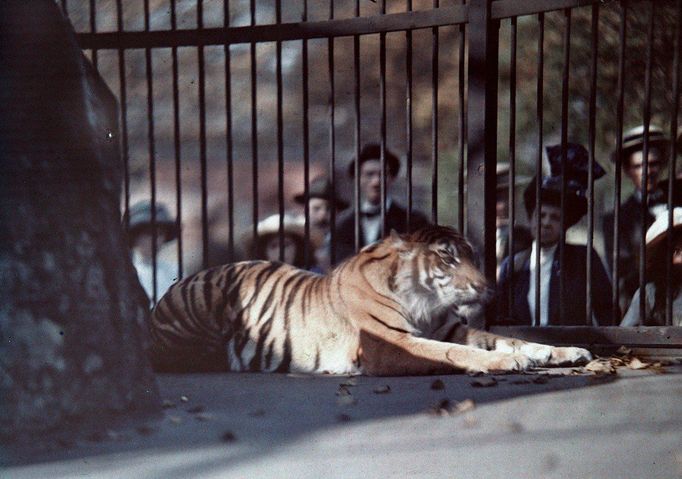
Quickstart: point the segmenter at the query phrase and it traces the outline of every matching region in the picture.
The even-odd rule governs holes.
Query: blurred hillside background
[[[185,275],[199,267],[201,261],[198,48],[178,48],[181,189]],[[459,26],[439,28],[438,71],[438,223],[457,225],[459,211],[457,178],[460,161],[459,47],[463,37]],[[613,1],[601,5],[599,17],[598,84],[596,118],[596,157],[610,174],[596,183],[596,245],[601,252],[601,215],[613,207],[614,174],[609,156],[615,145],[621,2]],[[224,46],[205,46],[206,123],[210,236],[213,243],[226,245],[228,226],[225,78]],[[235,237],[238,243],[250,231],[253,211],[251,71],[250,44],[230,46],[233,132]],[[430,214],[432,181],[432,70],[433,32],[429,29],[413,31],[413,187],[416,208]],[[277,211],[276,60],[274,43],[257,44],[257,125],[259,194],[258,205],[259,219]],[[539,23],[537,15],[518,18],[516,150],[519,176],[532,177],[537,159],[538,129],[536,109]],[[152,49],[154,142],[157,197],[175,211],[176,195],[171,48]],[[285,186],[286,209],[303,211],[290,199],[303,189],[302,40],[282,43]],[[131,203],[150,196],[148,89],[144,48],[125,52],[131,195]],[[354,151],[354,39],[345,37],[333,40],[334,122],[336,175],[342,195],[351,200],[354,188],[345,173]],[[331,106],[329,40],[308,40],[310,177],[329,173],[331,152],[330,135]],[[588,6],[572,10],[568,120],[568,140],[588,144],[592,8]],[[386,81],[387,145],[402,157],[403,164],[394,192],[399,201],[406,204],[406,32],[386,34],[387,77]],[[652,123],[669,131],[673,107],[673,62],[676,6],[674,0],[656,0],[651,86]],[[646,32],[652,1],[629,1],[627,11],[627,43],[625,69],[624,128],[642,124],[645,93]],[[544,145],[560,142],[565,15],[560,11],[545,14],[544,69]],[[379,34],[360,37],[362,142],[380,140]],[[67,0],[67,10],[76,32],[104,32],[117,30],[117,6],[115,0]],[[500,28],[499,119],[498,162],[509,159],[510,22],[504,20]],[[179,29],[197,28],[197,0],[149,0],[150,30],[170,30],[173,3]],[[226,14],[231,27],[251,24],[249,0],[203,0],[203,27],[223,27]],[[354,17],[355,0],[308,0],[308,21]],[[104,50],[97,52],[97,68],[115,94],[120,95],[118,51]],[[144,0],[123,0],[123,30],[144,30]],[[303,14],[303,0],[283,0],[282,22],[300,22]],[[275,0],[256,1],[256,24],[275,23]],[[360,16],[380,15],[380,2],[360,0]],[[406,1],[388,0],[387,13],[406,12]],[[432,0],[413,0],[414,11],[434,8]],[[569,238],[584,238],[585,220],[571,231]],[[527,220],[520,202],[517,209],[520,222]],[[448,7],[462,2],[441,0],[440,7]],[[623,197],[630,193],[629,184],[623,180]]]

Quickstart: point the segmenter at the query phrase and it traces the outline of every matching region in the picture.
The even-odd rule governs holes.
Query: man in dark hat
[[[381,152],[380,145],[376,143],[369,143],[363,147],[358,158],[360,187],[360,248],[381,239]],[[394,181],[400,168],[400,162],[397,156],[387,149],[385,153],[386,181],[386,195],[384,233],[389,234],[392,228],[399,233],[407,232],[407,211],[390,196],[390,188]],[[336,228],[336,258],[337,262],[355,254],[355,214],[354,210],[348,210],[339,217]],[[412,230],[425,226],[428,222],[424,216],[416,212],[412,212],[410,216],[410,226]],[[351,162],[348,169],[349,177],[354,178],[355,164]]]
[[[338,212],[348,208],[348,203],[337,195],[336,191],[332,192],[331,182],[325,177],[317,177],[311,181],[308,191],[307,203],[309,212],[310,232],[313,244],[319,244],[314,253],[314,264],[311,269],[320,273],[326,272],[330,266],[330,227],[332,209]],[[306,206],[306,196],[304,191],[294,196],[294,202]]]
[[[538,326],[553,325],[586,325],[585,311],[586,303],[586,272],[587,248],[582,245],[564,244],[566,264],[560,265],[561,214],[561,189],[563,172],[566,183],[564,203],[565,231],[579,221],[587,211],[586,194],[589,164],[587,151],[579,144],[567,143],[566,170],[562,172],[561,157],[561,145],[547,147],[547,153],[551,167],[551,176],[542,178],[540,188],[540,203],[536,197],[536,180],[531,181],[524,193],[524,204],[530,218],[531,228],[534,239],[531,247],[505,260],[502,264],[498,283],[499,317],[501,323]],[[588,324],[609,324],[611,320],[611,286],[605,270],[596,252],[592,250],[592,295],[593,315]],[[538,253],[540,257],[540,317],[535,316],[537,257]],[[565,288],[564,316],[561,315],[560,292],[560,274],[564,274]],[[599,178],[606,173],[595,161],[594,168],[594,178]],[[514,303],[509,305],[509,292],[512,270],[514,277],[512,298]],[[540,216],[540,231],[536,229]]]
[[[138,278],[153,305],[178,278],[176,265],[159,257],[162,246],[177,238],[179,233],[176,222],[170,215],[166,206],[156,202],[154,224],[152,224],[152,205],[150,201],[144,200],[130,206],[128,214],[129,220],[128,234],[132,256],[132,260],[138,274]],[[156,289],[154,289],[154,270],[156,270]],[[156,236],[156,248],[152,247]]]
[[[661,128],[650,124],[648,138],[647,210],[643,224],[641,211],[644,187],[643,170],[644,127],[640,126],[630,129],[623,134],[621,160],[621,167],[624,174],[632,183],[635,189],[620,207],[618,236],[620,245],[618,262],[619,266],[619,305],[622,311],[626,311],[633,295],[639,286],[639,256],[642,234],[654,221],[659,212],[666,209],[665,189],[661,187],[659,180],[661,169],[667,166],[670,142]],[[615,213],[611,212],[605,215],[603,221],[603,228],[606,254],[610,270],[613,266]],[[611,156],[612,162],[617,160],[616,151]]]

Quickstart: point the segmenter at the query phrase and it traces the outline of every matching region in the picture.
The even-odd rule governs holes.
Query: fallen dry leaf
[[[162,401],[162,408],[164,409],[175,408],[176,406],[176,405],[173,401],[165,399],[165,400]]]
[[[349,389],[345,386],[342,385],[337,389],[336,394],[338,396],[347,396],[351,395],[351,393]]]
[[[632,353],[632,349],[626,347],[626,346],[623,345],[619,347],[615,354],[621,356],[630,356]]]
[[[350,377],[340,384],[340,386],[349,387],[353,387],[357,385],[357,379],[353,377]]]
[[[636,370],[649,368],[652,364],[643,362],[642,361],[635,357],[626,365],[630,369]]]
[[[604,374],[616,374],[616,368],[609,359],[603,358],[599,358],[591,361],[585,366],[585,370],[592,372],[597,375]]]
[[[430,388],[433,390],[443,390],[445,389],[445,385],[443,381],[439,379],[436,380],[431,383],[431,384]]]
[[[390,386],[386,385],[382,385],[384,386],[378,386],[373,389],[373,392],[376,394],[386,394],[391,392],[391,390]]]
[[[189,400],[190,399],[186,396],[182,395],[181,397],[180,395],[180,400],[183,402],[188,402]]]
[[[494,377],[482,377],[470,383],[474,387],[490,387],[497,386],[498,382],[497,381]]]
[[[199,413],[194,416],[194,418],[198,421],[209,421],[213,416],[209,414],[203,413]]]

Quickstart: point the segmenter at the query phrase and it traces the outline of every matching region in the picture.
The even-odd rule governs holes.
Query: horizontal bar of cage
[[[631,327],[607,326],[603,327],[583,326],[572,326],[568,327],[556,326],[539,327],[521,326],[494,326],[490,328],[490,332],[501,335],[534,342],[559,345],[613,345],[618,346],[623,345],[629,347],[639,346],[682,349],[682,327],[661,326]]]
[[[421,29],[462,24],[468,22],[468,5],[455,6],[431,10],[390,14],[378,16],[331,20],[315,22],[302,22],[223,28],[214,28],[178,30],[108,32],[76,34],[79,44],[83,49],[156,48],[184,47],[300,40],[304,39],[327,38],[372,34]]]
[[[493,1],[491,8],[491,19],[498,20],[520,16],[542,13],[591,5],[597,3],[603,3],[603,0],[516,0],[514,1]]]

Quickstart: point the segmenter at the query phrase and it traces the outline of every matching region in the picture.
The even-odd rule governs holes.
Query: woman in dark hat
[[[498,283],[499,314],[500,322],[522,325],[542,326],[547,325],[586,325],[585,311],[586,299],[586,272],[587,248],[582,245],[564,244],[566,264],[560,269],[561,207],[561,187],[563,178],[566,184],[564,202],[565,231],[579,221],[587,211],[587,201],[586,196],[589,164],[587,151],[582,145],[569,143],[566,146],[566,170],[562,171],[560,145],[551,146],[546,149],[551,167],[551,176],[542,178],[540,186],[540,203],[536,197],[536,180],[531,181],[524,193],[524,205],[529,216],[534,239],[531,247],[515,255],[512,261],[508,258],[503,262]],[[609,324],[611,320],[611,286],[605,270],[596,252],[592,250],[592,291],[593,317],[588,324]],[[540,316],[535,318],[536,278],[536,258],[539,251],[540,258]],[[560,272],[563,268],[565,293],[564,316],[561,315],[560,294]],[[509,305],[509,286],[512,267],[514,272],[513,304]],[[606,174],[600,165],[595,162],[593,172],[595,179]],[[540,230],[536,231],[540,215]]]

